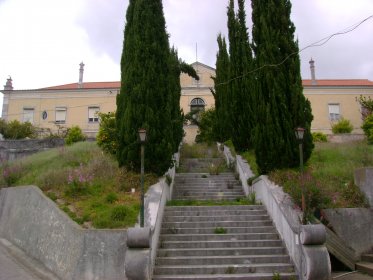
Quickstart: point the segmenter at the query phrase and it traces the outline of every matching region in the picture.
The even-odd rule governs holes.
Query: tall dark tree
[[[299,165],[299,154],[297,142],[294,131],[295,127],[302,127],[306,129],[304,140],[304,158],[306,162],[312,153],[313,145],[310,129],[311,122],[313,118],[309,101],[304,97],[300,72],[300,64],[298,43],[294,38],[295,27],[290,19],[291,5],[290,0],[252,0],[253,40],[253,48],[255,55],[256,67],[261,69],[256,73],[257,105],[260,110],[257,112],[258,120],[255,130],[255,148],[258,165],[263,174],[277,168],[294,167]]]
[[[253,148],[252,139],[255,116],[254,109],[256,105],[254,103],[253,74],[249,73],[252,69],[253,61],[252,53],[246,23],[245,0],[238,0],[238,14],[233,18],[234,14],[233,7],[234,9],[233,0],[231,0],[228,12],[228,22],[230,22],[229,27],[234,29],[232,36],[230,36],[230,43],[232,46],[230,55],[231,55],[232,94],[232,140],[236,150],[241,151]]]
[[[118,138],[118,149],[117,158],[120,166],[124,166],[128,168],[138,170],[140,165],[140,158],[139,154],[140,146],[138,139],[138,129],[144,127],[147,131],[147,140],[145,156],[145,165],[148,171],[152,171],[158,174],[163,174],[171,164],[171,159],[174,148],[172,121],[175,117],[172,113],[171,106],[173,102],[172,91],[168,81],[172,75],[170,67],[170,50],[161,0],[130,0],[126,16],[126,24],[124,34],[124,40],[121,64],[121,91],[117,98],[117,111],[116,115]]]
[[[214,96],[215,101],[216,115],[215,122],[213,126],[214,134],[216,136],[216,140],[223,142],[231,138],[231,129],[230,112],[231,106],[231,99],[230,92],[229,88],[230,86],[228,82],[230,78],[229,71],[230,64],[228,51],[225,39],[220,33],[217,38],[218,46],[218,50],[216,64],[216,74],[214,78],[215,88],[212,92]]]

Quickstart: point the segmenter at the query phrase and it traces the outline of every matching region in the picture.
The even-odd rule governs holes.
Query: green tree
[[[79,126],[72,126],[72,127],[68,129],[67,134],[65,139],[65,143],[68,145],[71,145],[77,142],[84,141],[86,140],[86,138],[81,129]]]
[[[140,164],[140,144],[138,140],[138,128],[145,128],[147,132],[147,139],[145,157],[145,166],[147,170],[162,175],[172,164],[172,154],[177,148],[182,136],[182,117],[179,105],[180,91],[179,76],[181,71],[194,71],[190,67],[178,60],[176,51],[170,49],[161,0],[130,0],[126,16],[126,22],[121,63],[121,90],[117,98],[117,106],[116,119],[118,142],[117,158],[119,165],[134,170],[139,170]]]
[[[215,89],[211,91],[215,100],[216,116],[215,121],[213,125],[214,133],[217,141],[224,142],[229,139],[231,134],[230,131],[231,129],[230,112],[231,99],[228,80],[230,79],[229,74],[229,56],[225,39],[220,33],[217,38],[218,46],[218,52],[216,58],[216,74],[214,78]]]
[[[0,133],[3,135],[4,139],[19,139],[32,138],[36,138],[37,134],[36,132],[36,128],[29,122],[22,123],[17,120],[13,120],[9,122],[4,121],[6,120],[1,120],[0,123]]]
[[[254,101],[253,74],[249,74],[252,69],[253,61],[252,52],[249,40],[249,36],[247,30],[246,23],[245,0],[238,0],[238,11],[237,15],[234,15],[234,1],[231,0],[228,10],[228,27],[234,29],[234,31],[230,32],[229,41],[232,46],[230,54],[231,59],[232,97],[232,113],[231,117],[232,123],[232,141],[237,151],[242,151],[250,149],[253,147],[252,140],[252,136],[255,119],[255,114],[254,110],[255,106]]]
[[[100,119],[100,124],[99,131],[96,138],[97,144],[102,149],[106,152],[110,154],[115,155],[117,150],[118,143],[117,142],[116,121],[115,116],[115,112],[111,112],[107,113],[99,113],[98,115]]]
[[[200,113],[200,120],[198,121],[198,125],[199,129],[198,130],[198,134],[196,137],[196,142],[199,142],[212,143],[215,141],[216,137],[214,134],[214,128],[213,130],[214,125],[216,116],[216,112],[214,108],[211,108],[205,111],[201,112]]]
[[[294,38],[295,27],[290,18],[291,4],[289,0],[252,0],[252,11],[253,29],[252,33],[253,43],[252,47],[255,55],[256,68],[260,69],[256,75],[257,105],[258,109],[257,113],[258,119],[255,131],[255,149],[258,163],[261,173],[266,173],[277,168],[294,167],[299,165],[299,157],[298,144],[293,130],[297,127],[302,127],[306,129],[303,142],[305,163],[309,158],[314,147],[310,130],[311,122],[313,118],[309,101],[304,97],[300,72],[300,64],[298,43]]]

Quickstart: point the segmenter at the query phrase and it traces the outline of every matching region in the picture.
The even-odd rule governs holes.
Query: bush
[[[96,140],[99,147],[106,152],[110,154],[115,155],[118,147],[117,138],[116,125],[115,112],[110,112],[108,113],[99,113],[100,123],[99,131]]]
[[[373,114],[370,114],[365,120],[362,126],[362,128],[364,132],[368,139],[368,143],[371,144],[373,144]]]
[[[134,209],[124,205],[120,205],[113,208],[111,214],[111,219],[114,221],[124,221],[128,215],[129,217],[135,213]]]
[[[332,131],[334,134],[351,133],[353,129],[353,127],[350,121],[342,118],[336,124],[332,125]]]
[[[313,142],[327,142],[327,135],[320,132],[313,132],[312,134]]]
[[[7,139],[17,139],[32,138],[36,138],[37,134],[36,132],[36,128],[29,122],[22,123],[17,120],[9,121],[11,122],[6,122],[5,120],[1,120],[0,125],[0,132],[6,140]]]
[[[209,143],[213,143],[216,139],[217,138],[214,133],[214,126],[216,119],[216,113],[214,108],[211,108],[206,111],[200,112],[199,113],[199,120],[198,124],[199,128],[198,134],[196,137],[196,142],[199,143],[204,142]]]
[[[67,145],[71,145],[74,143],[82,141],[85,141],[86,138],[79,126],[72,126],[72,127],[68,129],[67,135],[65,141],[65,142]]]

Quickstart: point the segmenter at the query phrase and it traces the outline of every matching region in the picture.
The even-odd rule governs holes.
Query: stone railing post
[[[300,279],[305,280],[329,280],[330,278],[331,265],[327,249],[324,245],[326,241],[326,234],[325,227],[321,224],[316,224],[314,225],[301,225],[300,230],[301,252],[302,259],[301,260]]]
[[[151,229],[148,227],[144,228],[129,228],[127,232],[127,249],[125,257],[125,273],[128,279],[129,280],[150,280],[152,276],[151,265]]]

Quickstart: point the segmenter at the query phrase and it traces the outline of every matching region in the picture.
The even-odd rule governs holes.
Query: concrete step
[[[172,216],[200,216],[198,217],[205,216],[218,216],[220,217],[224,215],[225,216],[242,215],[246,216],[267,215],[267,211],[259,209],[257,210],[207,210],[209,209],[201,210],[194,210],[196,211],[189,210],[183,211],[176,209],[178,210],[171,210],[166,208],[170,207],[166,207],[165,216],[169,217]]]
[[[207,196],[181,196],[173,197],[173,199],[178,200],[199,201],[225,201],[223,200],[230,201],[236,201],[238,200],[243,196],[239,195],[235,195],[223,194],[221,195],[212,196],[205,195]]]
[[[184,248],[168,249],[164,249],[162,248],[158,249],[158,256],[161,257],[194,256],[202,257],[203,256],[229,256],[252,255],[282,255],[286,253],[285,247],[243,247],[239,248],[196,248],[188,249]]]
[[[237,273],[241,274],[248,273],[246,274],[255,273],[269,273],[275,271],[280,272],[292,272],[293,268],[291,264],[287,263],[273,263],[271,264],[247,264],[225,265],[206,265],[200,266],[196,265],[192,266],[183,266],[185,265],[177,266],[156,266],[154,270],[154,274],[159,275],[174,275],[183,274],[187,275],[196,274],[233,274]]]
[[[174,227],[166,228],[162,227],[161,230],[161,234],[214,234],[216,227],[196,228],[178,228]],[[272,226],[262,226],[260,227],[232,227],[226,228],[227,232],[227,234],[246,233],[277,233],[275,228]]]
[[[257,273],[253,274],[217,274],[205,275],[207,274],[199,275],[154,275],[152,280],[199,280],[197,279],[206,280],[273,280],[274,273]],[[281,280],[290,280],[297,279],[296,273],[281,273]]]
[[[218,189],[225,190],[230,190],[235,189],[242,190],[241,184],[240,186],[239,184],[228,186],[228,185],[224,183],[225,184],[207,184],[203,185],[203,184],[190,185],[176,186],[175,189],[178,190],[194,190],[198,191],[203,190],[214,190]]]
[[[363,254],[361,258],[363,262],[372,262],[373,264],[373,254]]]
[[[181,196],[185,195],[186,196],[191,195],[195,196],[202,195],[217,195],[222,193],[231,194],[235,194],[239,196],[244,196],[244,193],[242,189],[237,189],[239,188],[234,189],[230,189],[226,188],[225,189],[221,188],[220,189],[214,188],[208,188],[204,189],[200,188],[202,189],[179,189],[175,190],[174,195],[175,196]]]
[[[290,256],[283,254],[285,255],[253,255],[231,256],[205,256],[201,257],[195,256],[193,258],[187,257],[171,257],[157,258],[156,264],[159,265],[216,265],[239,264],[246,264],[269,263],[290,263]]]
[[[371,276],[373,276],[373,263],[369,262],[360,262],[356,263],[356,270],[361,271],[359,272],[363,272]]]
[[[169,228],[213,228],[222,227],[228,229],[228,228],[241,227],[247,227],[247,228],[251,227],[272,226],[272,221],[270,220],[255,220],[251,221],[219,221],[197,222],[164,222],[161,227],[166,229]]]
[[[190,211],[201,212],[201,213],[205,211],[209,212],[210,211],[239,211],[244,210],[242,211],[253,210],[259,210],[266,211],[265,207],[262,205],[229,205],[225,206],[170,206],[166,207],[165,211],[167,212],[174,211],[183,211],[181,212]]]
[[[263,220],[270,220],[268,215],[233,215],[211,216],[189,216],[185,215],[187,216],[165,216],[163,220],[165,222],[193,222],[214,221],[244,221]]]
[[[217,175],[213,174],[209,174],[208,172],[195,172],[193,173],[189,172],[187,173],[177,173],[175,176],[175,180],[177,180],[180,178],[186,178],[190,179],[195,178],[202,178],[202,176],[203,176],[209,179],[220,178],[225,178],[223,177],[230,178],[235,178],[235,174],[231,172],[222,172]]]
[[[165,241],[161,242],[160,247],[164,249],[174,249],[181,248],[185,249],[192,248],[235,248],[250,247],[254,248],[261,247],[278,247],[282,246],[282,240],[241,240],[237,241],[225,240],[219,240],[217,241],[202,241],[198,242],[192,241],[182,241],[184,242],[176,241]]]
[[[186,241],[192,241],[196,242],[205,241],[230,240],[275,240],[279,238],[277,233],[248,233],[244,234],[163,234],[159,237],[161,241],[177,241],[181,242]]]

